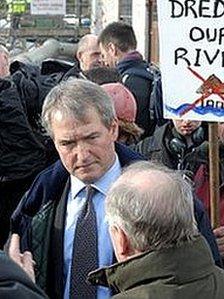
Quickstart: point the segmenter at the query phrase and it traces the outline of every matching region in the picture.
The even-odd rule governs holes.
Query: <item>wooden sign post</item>
[[[209,123],[209,169],[210,201],[210,216],[211,224],[213,228],[219,227],[220,223],[219,199],[220,198],[219,191],[219,152],[218,131],[218,124],[216,123]]]

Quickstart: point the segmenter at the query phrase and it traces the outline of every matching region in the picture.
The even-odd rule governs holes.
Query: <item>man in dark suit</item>
[[[107,298],[112,293],[109,289],[102,287],[92,290],[88,294],[84,293],[90,288],[84,281],[88,272],[98,267],[109,265],[113,262],[113,250],[104,216],[104,199],[110,184],[120,175],[122,167],[142,158],[141,156],[133,152],[126,147],[115,143],[118,133],[118,124],[113,105],[110,98],[101,87],[93,83],[78,79],[71,79],[53,88],[48,95],[43,105],[42,116],[44,127],[51,137],[60,156],[60,160],[44,171],[36,178],[30,190],[23,199],[12,217],[12,232],[21,235],[21,251],[28,250],[32,252],[36,265],[36,282],[48,293],[51,298],[67,298],[72,297],[85,298]],[[88,212],[87,219],[94,209],[95,221],[90,227],[89,225],[92,218],[83,225],[85,232],[80,235],[80,220],[86,209]],[[96,239],[94,245],[89,246],[88,242],[95,233],[89,234],[93,227],[96,229]],[[86,204],[87,191],[89,184],[94,191],[92,198],[87,200],[90,204]],[[94,266],[88,263],[96,259]],[[86,269],[84,274],[80,274],[84,268]],[[81,268],[77,265],[82,260]],[[83,241],[82,249],[78,248]],[[74,258],[78,252],[78,259]],[[77,278],[72,278],[78,273]]]

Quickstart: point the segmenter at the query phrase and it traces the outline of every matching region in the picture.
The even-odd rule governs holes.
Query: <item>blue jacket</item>
[[[30,189],[25,195],[21,201],[17,208],[13,214],[11,220],[11,231],[17,233],[23,237],[24,233],[29,225],[31,221],[33,216],[45,205],[51,200],[56,201],[60,200],[60,199],[69,176],[69,174],[62,164],[60,160],[59,160],[53,164],[49,167],[43,171],[37,176]],[[127,147],[121,144],[117,143],[115,145],[116,152],[122,167],[126,166],[138,160],[144,160],[143,156],[131,150]],[[24,244],[24,248],[27,248],[26,241],[22,242],[22,247]]]
[[[43,288],[52,298],[62,298],[63,288],[63,247],[64,215],[66,199],[66,193],[69,176],[69,174],[60,161],[58,161],[38,175],[30,189],[21,201],[12,217],[12,232],[18,233],[21,238],[21,251],[29,250],[33,253],[36,264],[36,278],[37,284]],[[143,160],[142,156],[121,144],[116,144],[115,149],[122,167],[126,166],[138,160]]]

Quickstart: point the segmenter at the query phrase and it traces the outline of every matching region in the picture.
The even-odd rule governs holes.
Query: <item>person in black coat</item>
[[[36,263],[36,271],[37,283],[53,298],[61,298],[65,292],[64,298],[68,298],[72,288],[73,277],[69,270],[72,265],[72,255],[73,243],[74,233],[69,236],[71,230],[68,226],[69,220],[75,220],[77,215],[81,215],[81,206],[70,209],[70,203],[75,204],[84,199],[86,185],[90,184],[96,189],[93,198],[97,222],[93,227],[97,227],[97,238],[99,251],[97,251],[99,266],[112,264],[113,252],[108,233],[107,225],[104,219],[104,200],[107,189],[112,182],[119,176],[122,167],[142,157],[124,146],[114,144],[118,136],[118,122],[111,99],[101,87],[87,80],[73,79],[62,83],[51,90],[46,99],[43,107],[42,116],[46,128],[53,140],[61,159],[38,175],[32,186],[19,205],[12,218],[12,233],[18,233],[21,238],[21,250],[31,250]],[[79,256],[80,261],[84,256],[83,267],[88,266],[88,260],[86,256],[91,253],[95,246],[91,250],[85,246]],[[106,299],[111,290],[99,290]],[[83,271],[76,272],[82,279]],[[81,239],[85,240],[86,236],[84,232]],[[56,118],[59,114],[64,116],[60,119]],[[75,222],[73,228],[75,233]],[[82,288],[77,287],[77,291]]]
[[[53,145],[49,137],[45,136],[40,124],[40,119],[39,117],[44,99],[49,90],[57,83],[57,77],[53,76],[42,76],[38,67],[24,64],[17,61],[11,65],[11,76],[4,78],[0,78],[0,179],[0,228],[1,232],[0,239],[0,248],[3,248],[8,236],[10,223],[10,217],[15,208],[23,195],[28,189],[37,174],[49,165],[53,163],[58,157]]]
[[[151,96],[155,82],[153,69],[159,71],[157,67],[152,67],[149,63],[144,60],[142,55],[136,50],[137,46],[137,40],[132,26],[121,22],[114,22],[109,24],[103,29],[98,38],[98,41],[100,46],[103,63],[110,67],[116,67],[122,78],[123,84],[134,94],[137,104],[137,111],[136,124],[145,131],[142,136],[142,139],[153,134],[157,123],[160,126],[158,116],[162,114],[162,104],[160,101],[162,94],[157,94],[154,102]]]
[[[35,284],[21,268],[17,264],[7,257],[4,252],[0,251],[0,299],[15,299],[19,298],[26,299],[43,299],[47,297],[40,288],[35,285]]]

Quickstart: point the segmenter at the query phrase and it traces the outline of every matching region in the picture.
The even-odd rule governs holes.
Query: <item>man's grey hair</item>
[[[47,96],[44,102],[42,110],[42,123],[49,135],[53,138],[52,125],[52,118],[58,110],[62,113],[63,117],[73,117],[80,122],[84,122],[87,114],[93,108],[99,115],[103,124],[109,129],[111,125],[116,116],[115,111],[112,100],[102,88],[98,85],[89,81],[80,79],[76,79],[72,78],[59,84],[52,89]]]
[[[183,177],[181,173],[153,163],[144,161],[146,162],[138,162],[128,167],[112,186],[109,191],[106,200],[106,215],[109,225],[119,226],[127,235],[130,241],[132,248],[142,252],[148,250],[158,250],[179,245],[186,241],[193,240],[198,233],[194,216],[192,186]]]
[[[84,52],[88,50],[88,47],[92,39],[96,39],[96,43],[97,41],[97,36],[93,34],[87,34],[85,35],[80,39],[78,43],[77,52]]]

